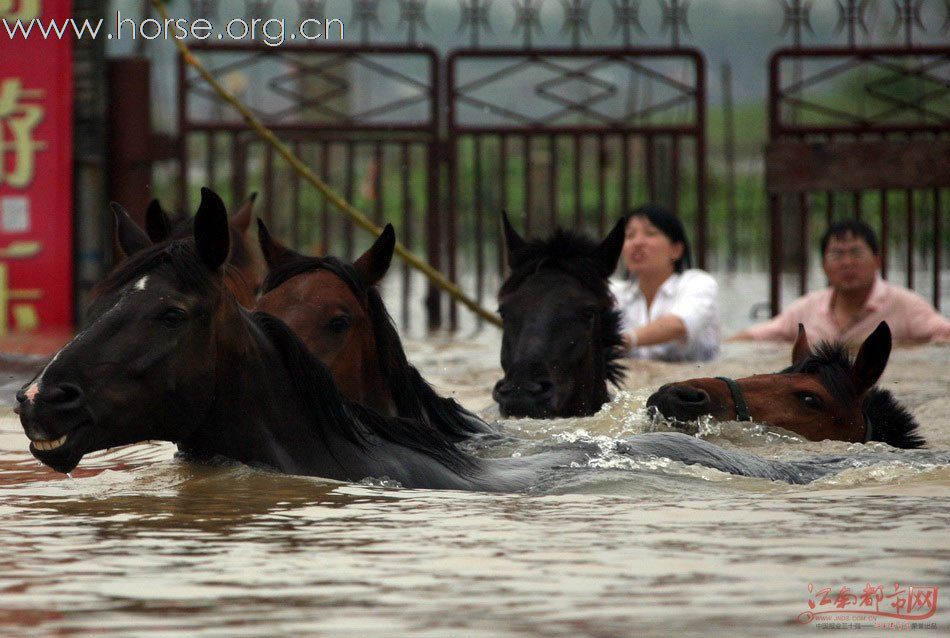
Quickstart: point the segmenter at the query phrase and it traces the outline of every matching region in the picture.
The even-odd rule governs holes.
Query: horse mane
[[[296,393],[320,431],[329,425],[350,442],[365,451],[373,438],[382,439],[417,451],[435,459],[448,468],[460,474],[469,474],[477,468],[476,460],[462,451],[448,438],[416,421],[400,417],[385,417],[372,410],[346,400],[339,392],[327,367],[309,352],[301,340],[283,322],[271,315],[258,311],[251,314],[251,320],[276,348],[291,379]]]
[[[782,373],[797,373],[817,375],[822,384],[831,394],[835,399],[843,403],[853,403],[858,399],[857,390],[852,379],[853,366],[854,362],[846,346],[842,343],[821,341],[817,344],[810,355],[799,362],[783,370]]]
[[[590,256],[599,245],[589,238],[563,229],[557,229],[551,238],[528,240],[511,254],[512,271],[506,281],[502,284],[499,294],[503,295],[519,287],[542,267],[563,271],[573,276],[582,284],[604,299],[609,298],[609,287],[607,278],[602,275],[595,261]]]
[[[920,448],[926,442],[918,433],[919,425],[906,408],[899,404],[890,392],[875,386],[867,391],[862,401],[862,411],[871,428],[872,440],[880,441],[897,448]],[[821,341],[814,349],[812,353],[799,363],[784,369],[781,373],[817,374],[822,385],[838,400],[844,403],[854,403],[858,398],[852,378],[854,360],[843,343]]]
[[[294,255],[275,267],[271,267],[263,282],[261,290],[262,294],[269,292],[296,276],[317,270],[326,269],[341,278],[351,289],[358,296],[362,295],[361,290],[365,287],[360,284],[358,275],[353,267],[332,256],[322,257],[299,255]]]
[[[464,408],[452,398],[440,396],[408,360],[392,319],[375,287],[368,287],[366,293],[377,348],[383,363],[383,372],[386,376],[399,414],[431,425],[453,440],[458,441],[464,440],[475,434],[489,431],[489,426],[476,416]]]
[[[594,293],[604,306],[601,321],[603,336],[602,353],[606,379],[618,388],[626,376],[626,369],[621,363],[624,353],[621,331],[621,314],[612,301],[608,280],[591,255],[598,247],[598,243],[585,236],[558,228],[549,239],[531,239],[511,253],[512,272],[499,289],[499,296],[505,295],[521,286],[529,278],[543,268],[564,272],[576,279],[581,285]]]
[[[188,238],[157,243],[136,252],[120,263],[101,281],[90,291],[90,298],[94,299],[105,294],[115,292],[131,282],[158,270],[169,275],[186,290],[196,292],[205,292],[213,287],[213,281],[209,276],[207,268],[199,259],[193,238]]]
[[[897,448],[912,449],[924,447],[926,441],[919,433],[919,425],[907,409],[896,401],[892,394],[887,390],[875,387],[868,391],[862,406],[866,421],[872,424],[873,440],[879,440]]]
[[[385,376],[399,415],[428,425],[455,441],[465,440],[474,434],[487,431],[487,425],[452,399],[440,396],[409,361],[393,322],[376,287],[366,284],[354,266],[334,257],[295,256],[271,271],[266,277],[262,289],[265,294],[295,276],[321,269],[327,270],[344,281],[358,299],[364,300],[371,319],[381,371]]]

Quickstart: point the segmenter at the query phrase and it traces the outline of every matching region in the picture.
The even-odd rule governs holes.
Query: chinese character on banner
[[[0,184],[6,184],[14,188],[24,189],[33,181],[35,170],[35,153],[46,146],[45,142],[33,140],[33,132],[43,117],[42,90],[24,90],[20,78],[7,78],[0,80],[0,128],[4,133],[0,138]],[[12,163],[12,169],[7,170],[6,166]]]
[[[62,38],[43,37],[39,29],[32,29],[26,39],[20,31],[13,38],[5,28],[0,31],[0,337],[8,332],[69,327],[72,322],[73,259],[72,164],[72,49],[75,35],[71,31]],[[0,0],[0,18],[9,21],[62,21],[70,18],[71,0]]]

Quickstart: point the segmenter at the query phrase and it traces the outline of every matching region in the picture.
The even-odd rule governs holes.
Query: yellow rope
[[[334,206],[376,237],[383,231],[318,177],[281,142],[269,129],[260,122],[254,114],[215,79],[190,50],[183,39],[173,38],[185,63],[194,68],[215,91],[221,99],[228,103],[240,113],[244,120],[262,139],[273,147],[280,156],[284,158],[297,174],[313,186]],[[397,241],[394,251],[410,265],[423,273],[429,280],[483,319],[500,328],[502,324],[498,316],[482,307],[474,300],[466,295],[459,286],[445,278],[442,274]],[[163,0],[152,0],[152,4],[161,14],[164,20],[170,19]],[[436,237],[429,241],[437,241]]]

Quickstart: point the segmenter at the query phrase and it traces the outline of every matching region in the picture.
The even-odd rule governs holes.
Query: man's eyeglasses
[[[855,247],[847,250],[839,249],[831,249],[826,252],[825,258],[830,262],[839,262],[849,257],[853,260],[863,260],[871,257],[873,253],[871,250],[865,247]]]

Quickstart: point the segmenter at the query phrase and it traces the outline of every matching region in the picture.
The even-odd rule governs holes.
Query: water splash
[[[367,477],[356,483],[361,486],[396,488],[402,488],[403,486],[400,482],[392,479],[387,476],[380,477]]]

